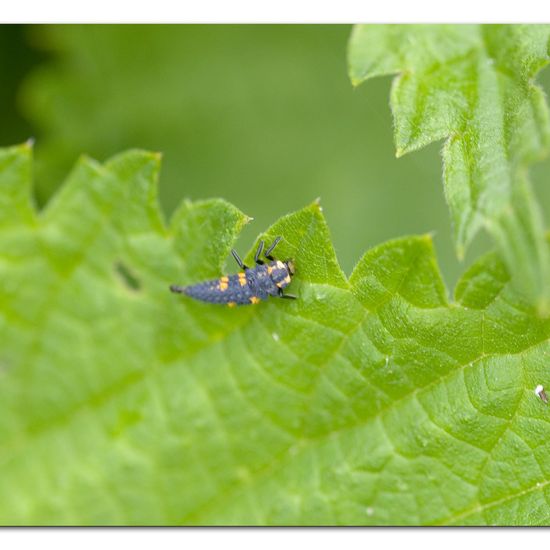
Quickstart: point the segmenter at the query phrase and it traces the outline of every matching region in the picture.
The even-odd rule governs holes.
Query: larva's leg
[[[297,296],[289,294],[284,294],[282,288],[279,288],[278,291],[278,295],[280,298],[287,299],[293,299],[291,300],[297,299]]]

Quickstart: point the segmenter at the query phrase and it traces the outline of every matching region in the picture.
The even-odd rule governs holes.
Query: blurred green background
[[[346,48],[351,26],[225,26],[70,26],[0,26],[0,88],[1,146],[36,138],[36,198],[42,206],[62,181],[81,152],[103,161],[121,150],[137,147],[163,152],[164,157],[160,185],[160,200],[168,216],[182,198],[224,197],[256,220],[243,233],[237,246],[244,254],[257,234],[282,215],[320,197],[341,263],[347,274],[366,249],[385,240],[407,234],[434,232],[437,252],[447,285],[451,286],[464,268],[455,258],[441,178],[440,143],[400,159],[395,159],[389,105],[390,78],[378,79],[353,90],[346,74]],[[548,160],[532,170],[542,205],[550,204]],[[467,254],[466,265],[490,244],[482,235]],[[547,92],[550,88],[550,71],[545,71],[540,80]]]

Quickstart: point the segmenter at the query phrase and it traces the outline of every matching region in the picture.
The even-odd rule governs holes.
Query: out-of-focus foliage
[[[174,26],[170,27],[88,26],[34,26],[13,35],[10,27],[0,27],[6,46],[0,67],[4,83],[14,72],[21,76],[21,68],[8,59],[44,59],[19,90],[17,105],[11,104],[1,112],[25,113],[30,127],[28,135],[2,115],[3,145],[20,142],[30,136],[36,137],[36,185],[41,204],[68,172],[76,156],[85,152],[102,159],[133,146],[164,152],[160,189],[162,206],[171,213],[181,197],[201,198],[225,196],[257,220],[242,232],[245,242],[276,216],[321,196],[341,262],[348,273],[362,250],[389,238],[409,233],[435,232],[435,242],[444,275],[452,283],[462,270],[454,255],[447,213],[440,184],[439,143],[405,158],[395,159],[388,100],[389,78],[369,82],[353,91],[346,74],[345,50],[351,26]],[[550,166],[549,161],[535,168],[535,181],[545,182]],[[474,259],[485,246],[483,241],[476,241],[466,260]],[[550,185],[537,190],[550,206]],[[549,89],[550,71],[542,72],[542,84]]]
[[[31,68],[45,60],[45,56],[26,43],[26,28],[20,25],[0,25],[0,145],[7,145],[26,141],[33,132],[33,126],[22,115],[16,104],[21,82]]]
[[[348,273],[364,249],[385,239],[409,233],[436,232],[436,243],[447,274],[454,280],[460,270],[453,254],[448,219],[440,184],[438,145],[409,158],[395,159],[387,93],[390,79],[369,83],[360,90],[352,90],[346,73],[346,46],[351,26],[85,26],[31,28],[33,42],[47,49],[52,59],[26,81],[20,103],[37,128],[36,177],[42,202],[63,179],[77,156],[84,152],[102,160],[128,147],[141,147],[164,153],[159,195],[165,211],[172,212],[181,197],[200,199],[222,195],[256,219],[242,234],[246,243],[275,217],[321,196],[343,266]]]

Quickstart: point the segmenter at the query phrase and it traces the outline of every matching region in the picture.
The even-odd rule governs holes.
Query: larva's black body
[[[283,261],[275,260],[270,254],[281,238],[279,236],[265,253],[265,257],[269,259],[269,263],[265,264],[259,257],[263,249],[263,240],[259,245],[255,257],[256,267],[250,268],[244,265],[233,249],[232,254],[243,271],[239,273],[185,287],[173,285],[169,288],[174,292],[184,294],[201,301],[217,304],[224,304],[231,306],[256,304],[270,296],[293,299],[294,296],[283,293],[283,289],[290,284],[294,271],[293,263],[289,260]]]

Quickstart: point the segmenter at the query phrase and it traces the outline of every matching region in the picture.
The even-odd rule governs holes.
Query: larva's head
[[[284,262],[277,260],[270,263],[268,267],[268,273],[270,277],[273,282],[277,287],[282,288],[286,287],[291,281],[291,277],[294,273],[294,266],[292,262],[288,260]]]
[[[291,259],[289,259],[282,263],[284,263],[287,269],[290,276],[292,277],[295,273],[295,265],[293,260]]]

